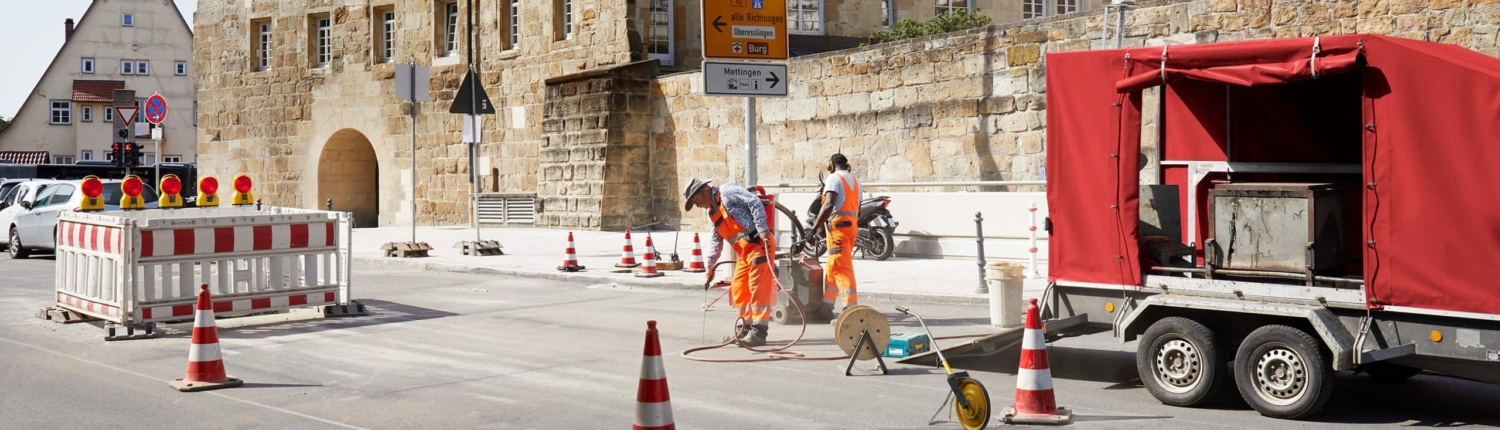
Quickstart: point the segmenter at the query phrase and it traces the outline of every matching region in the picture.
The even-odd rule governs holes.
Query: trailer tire
[[[1378,362],[1360,365],[1359,370],[1377,381],[1384,382],[1397,382],[1406,380],[1423,372],[1423,369],[1406,366],[1385,362]]]
[[[1223,390],[1227,380],[1232,378],[1228,368],[1227,354],[1223,354],[1213,331],[1193,320],[1180,317],[1167,317],[1153,323],[1144,333],[1137,351],[1137,368],[1143,384],[1153,396],[1164,404],[1175,406],[1200,406],[1215,400]]]
[[[1241,344],[1235,358],[1235,376],[1240,394],[1249,405],[1264,416],[1285,419],[1304,419],[1317,413],[1325,406],[1333,392],[1332,368],[1317,339],[1300,329],[1282,325],[1268,325],[1251,332]]]

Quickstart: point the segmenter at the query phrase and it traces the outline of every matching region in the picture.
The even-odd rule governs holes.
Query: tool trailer
[[[1047,55],[1047,188],[1051,226],[1049,286],[1043,297],[1049,337],[1110,331],[1122,341],[1139,340],[1137,364],[1144,386],[1163,403],[1194,407],[1236,390],[1257,411],[1271,417],[1298,419],[1315,414],[1331,396],[1333,371],[1361,371],[1380,379],[1404,379],[1425,370],[1500,384],[1500,190],[1500,60],[1453,45],[1370,35],[1324,37],[1056,53]],[[1019,332],[1003,332],[953,348],[949,355],[992,353],[1017,343]],[[1159,163],[1148,163],[1142,153],[1142,109],[1160,111],[1155,131]],[[1155,88],[1156,106],[1143,106],[1142,91]]]

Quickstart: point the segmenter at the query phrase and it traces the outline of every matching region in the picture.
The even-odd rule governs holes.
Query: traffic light
[[[122,148],[121,143],[113,143],[111,146],[111,151],[109,157],[115,167],[125,167]]]

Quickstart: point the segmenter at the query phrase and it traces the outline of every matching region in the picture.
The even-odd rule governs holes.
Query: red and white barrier
[[[1064,408],[1057,408],[1050,371],[1044,327],[1041,321],[1036,299],[1030,299],[1026,316],[1021,355],[1017,377],[1017,386],[1014,407],[1005,409],[1003,419],[1005,423],[1061,425],[1071,422],[1071,412]]]
[[[632,430],[676,430],[670,403],[670,397],[664,368],[662,360],[660,343],[655,320],[647,321],[648,327],[645,340],[642,365],[638,391],[636,411]]]
[[[1028,209],[1030,218],[1029,235],[1029,249],[1028,247],[1029,259],[1028,266],[1024,275],[1027,279],[1036,279],[1040,277],[1038,269],[1038,230],[1037,207],[1035,202],[1032,202]]]
[[[259,211],[249,206],[108,212],[64,212],[59,216],[56,276],[57,306],[122,325],[192,320],[197,287],[206,284],[214,294],[213,307],[220,317],[320,305],[349,305],[350,219],[347,213],[269,207]]]

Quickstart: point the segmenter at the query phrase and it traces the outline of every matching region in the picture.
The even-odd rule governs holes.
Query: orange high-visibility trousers
[[[739,309],[739,316],[751,325],[768,325],[771,309],[776,300],[773,273],[764,247],[759,243],[751,243],[740,239],[732,244],[736,259],[730,294],[731,305]]]
[[[830,222],[827,237],[828,256],[824,284],[825,301],[837,311],[858,304],[858,298],[852,260],[852,253],[855,246],[858,229],[849,218]]]

